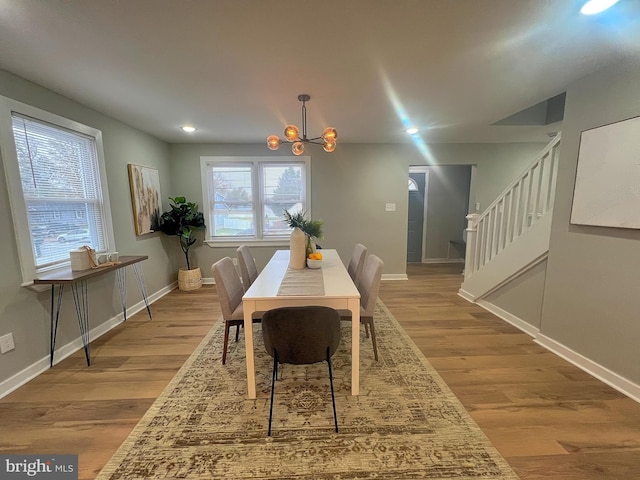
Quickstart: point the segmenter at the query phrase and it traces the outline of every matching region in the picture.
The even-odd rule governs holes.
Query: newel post
[[[466,216],[468,223],[466,230],[466,243],[465,264],[464,275],[465,281],[474,271],[477,263],[475,258],[477,250],[476,248],[477,234],[477,221],[480,216],[481,215],[473,213]]]

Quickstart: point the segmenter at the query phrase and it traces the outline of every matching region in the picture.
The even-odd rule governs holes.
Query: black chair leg
[[[378,361],[377,340],[376,339],[375,329],[374,325],[373,320],[371,320],[370,325],[372,342],[373,346],[374,354],[375,361]]]
[[[236,329],[235,340],[237,343],[239,339],[239,336],[240,324],[236,325]]]
[[[271,436],[271,427],[272,423],[273,405],[274,397],[275,381],[276,379],[278,362],[277,357],[277,353],[274,349],[274,356],[273,354],[274,359],[272,377],[271,393],[270,408],[269,416],[268,431],[268,436]]]
[[[334,418],[335,430],[336,432],[340,431],[338,429],[337,413],[336,409],[334,389],[333,382],[332,371],[332,367],[330,351],[329,346],[327,349],[327,360],[329,373],[332,401]]]
[[[225,322],[225,331],[223,348],[222,363],[224,365],[226,364],[226,360],[228,344],[230,325],[228,322]]]

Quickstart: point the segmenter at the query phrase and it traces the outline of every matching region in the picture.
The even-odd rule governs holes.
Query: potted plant
[[[187,202],[185,196],[177,196],[173,198],[169,197],[170,203],[170,209],[159,216],[153,230],[160,231],[165,234],[171,236],[177,236],[186,261],[186,269],[180,268],[178,275],[178,285],[181,290],[193,290],[201,287],[202,283],[201,271],[199,267],[191,268],[189,256],[189,249],[197,242],[196,232],[205,228],[204,216],[198,209],[198,204],[193,202]]]
[[[322,238],[322,232],[323,220],[306,220],[304,212],[291,213],[285,209],[284,214],[286,223],[293,229],[290,241],[290,267],[296,269],[305,268],[307,255],[315,251],[313,238],[319,239]]]

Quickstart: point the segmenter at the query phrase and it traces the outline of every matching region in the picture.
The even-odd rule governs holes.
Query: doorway
[[[425,219],[427,192],[429,170],[425,167],[410,167],[409,171],[408,188],[408,212],[407,235],[407,263],[421,263],[423,259],[426,224]]]

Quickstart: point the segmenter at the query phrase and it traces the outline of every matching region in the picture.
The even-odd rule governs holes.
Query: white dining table
[[[248,395],[250,399],[256,399],[256,387],[252,314],[256,311],[263,311],[286,306],[310,306],[315,305],[350,310],[352,315],[352,340],[351,357],[352,377],[351,394],[359,395],[359,342],[360,320],[360,294],[336,251],[332,249],[321,249],[323,258],[321,268],[324,293],[304,294],[278,294],[289,265],[289,250],[277,250],[273,256],[243,297],[245,340]]]

